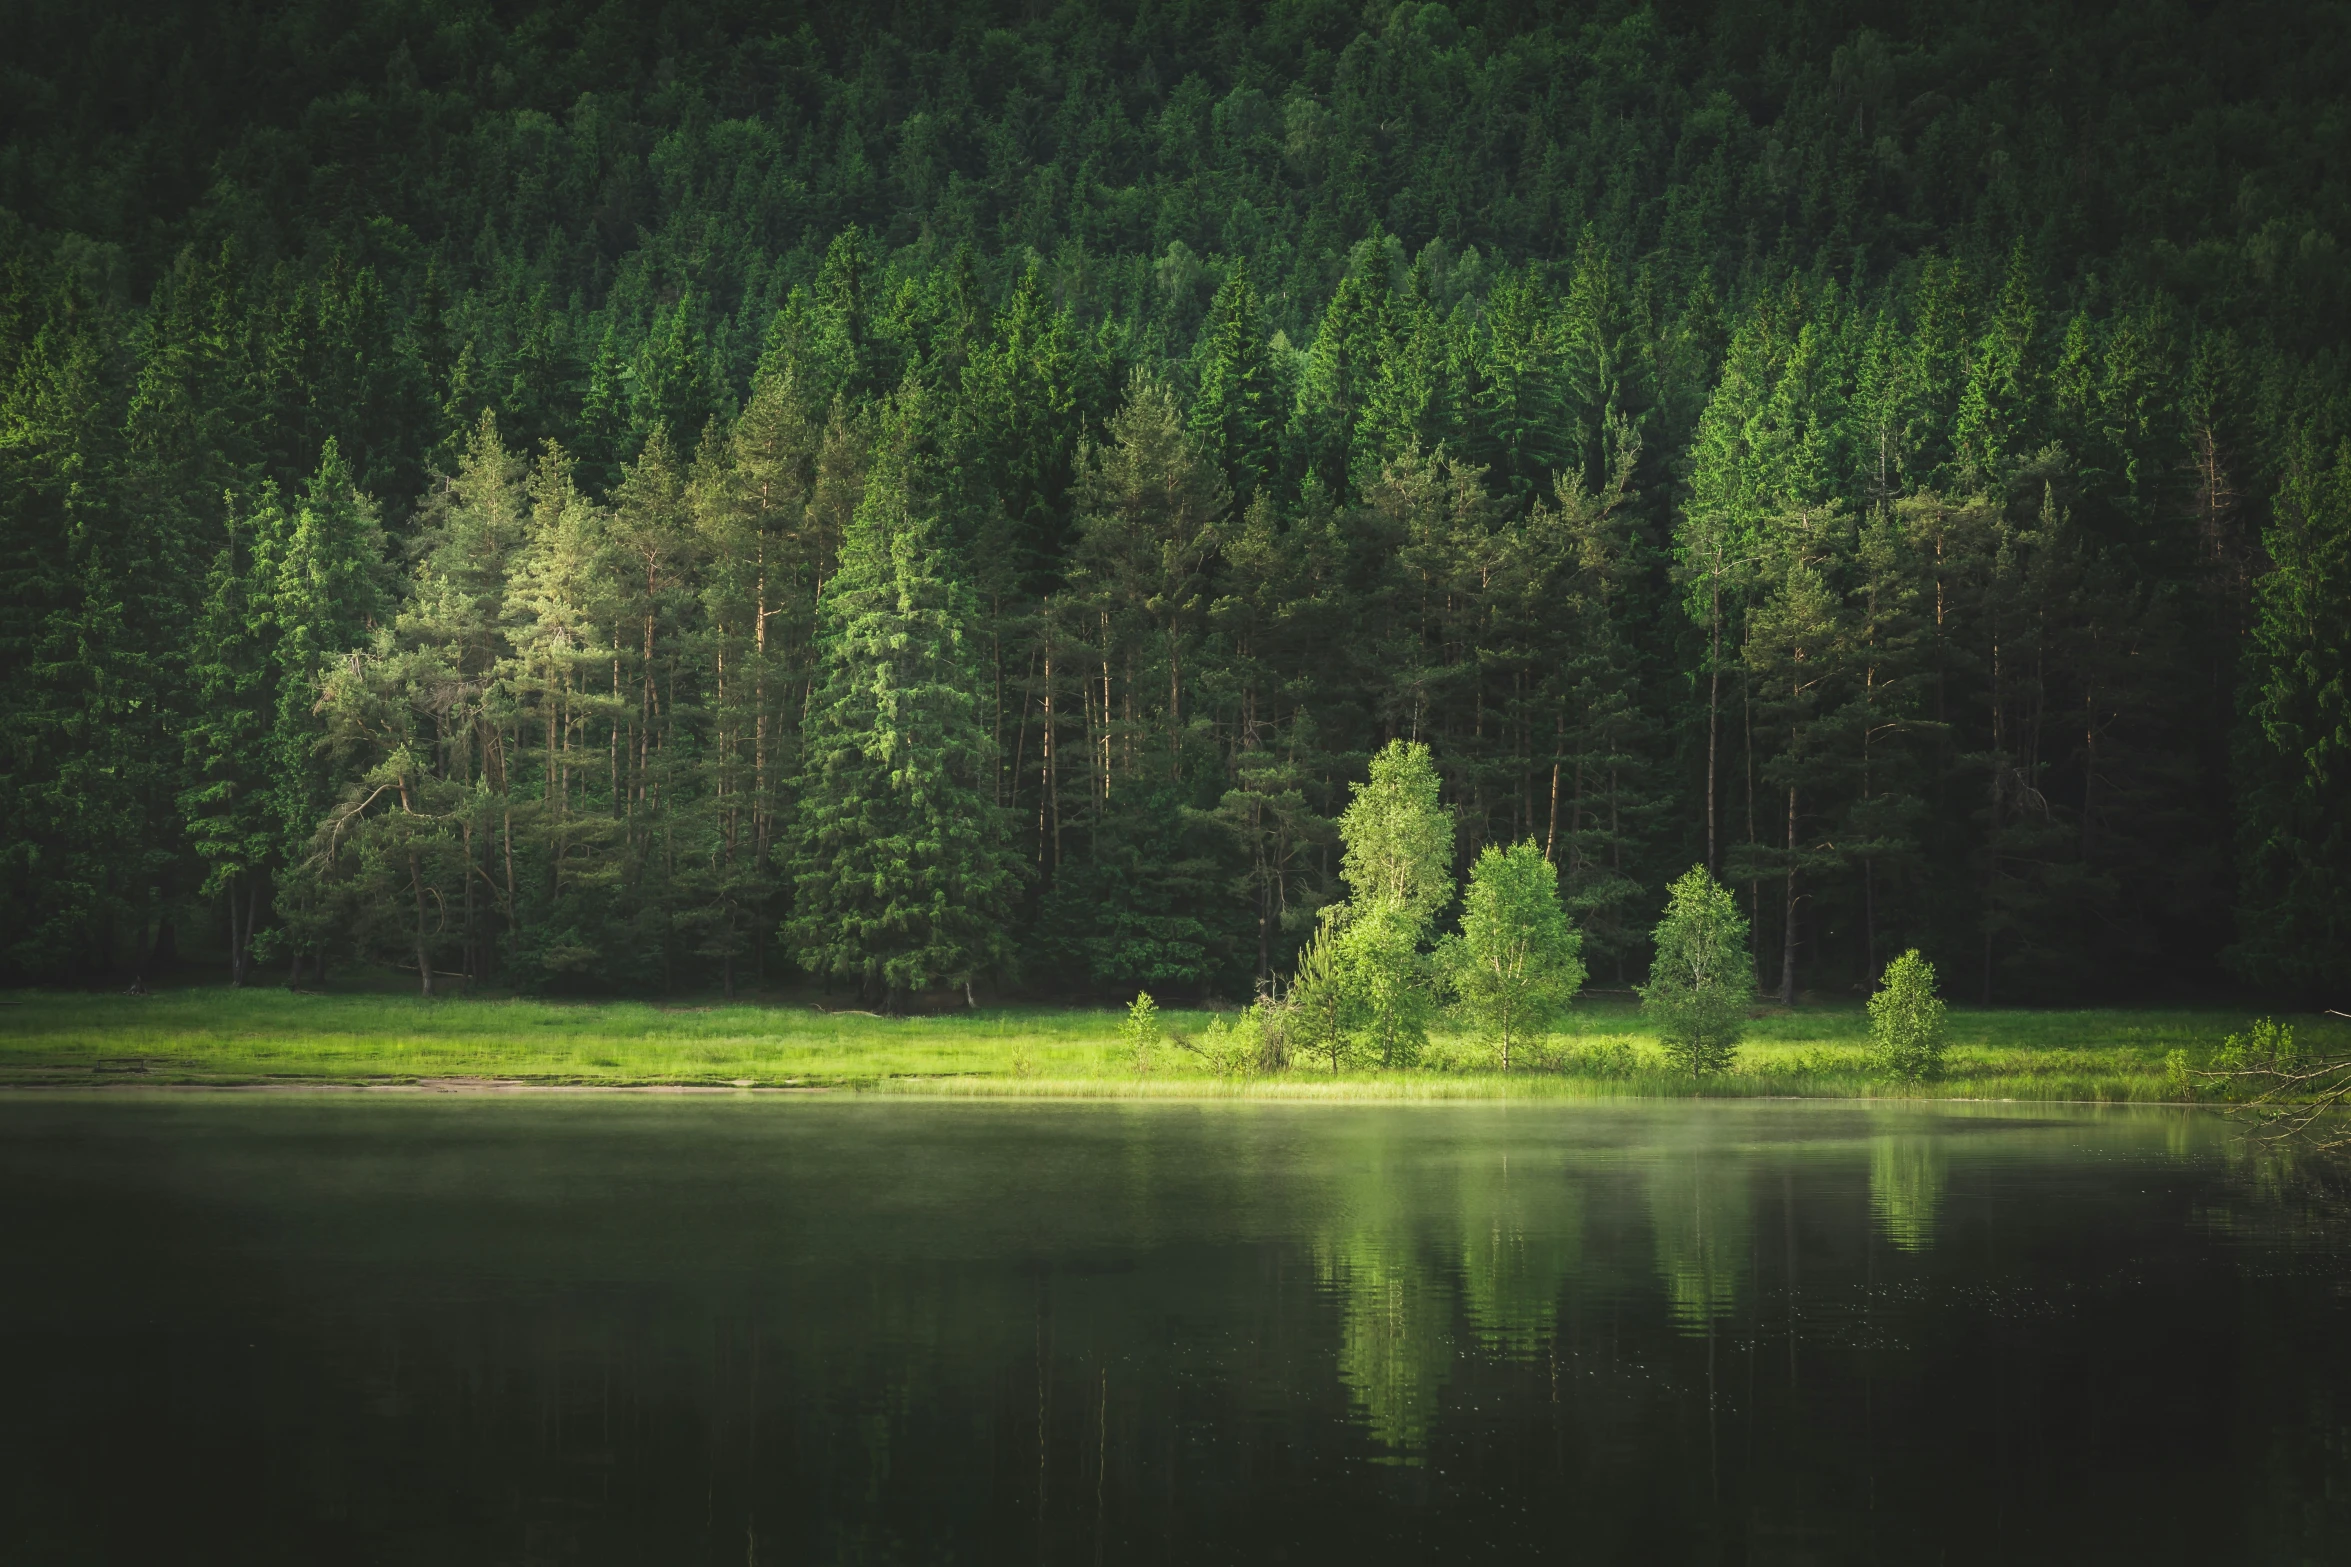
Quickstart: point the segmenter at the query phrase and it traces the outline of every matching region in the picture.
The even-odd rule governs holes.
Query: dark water
[[[0,1470],[0,1561],[127,1562],[2252,1562],[2351,1559],[2351,1263],[2336,1219],[2211,1119],[2180,1113],[1936,1113],[1797,1104],[1518,1107],[1034,1106],[650,1100],[55,1099],[0,1099],[0,1339],[10,1348]]]

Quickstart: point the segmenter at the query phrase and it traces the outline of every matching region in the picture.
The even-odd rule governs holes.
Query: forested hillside
[[[2351,263],[2351,9],[2339,4],[1399,3],[748,4],[25,4],[0,77],[0,976],[122,984],[177,959],[272,983],[360,960],[538,990],[664,992],[825,980],[880,996],[974,982],[1052,994],[1242,995],[1287,967],[1340,887],[1335,821],[1387,740],[1429,745],[1464,869],[1484,846],[1533,840],[1555,868],[1596,985],[1638,980],[1669,881],[1703,863],[1738,892],[1766,994],[1850,994],[1915,944],[1968,1000],[2093,999],[2241,983],[2304,997],[2351,982]]]

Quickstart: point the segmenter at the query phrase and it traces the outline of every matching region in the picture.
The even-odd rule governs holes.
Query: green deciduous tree
[[[1407,1066],[1416,1061],[1436,1004],[1424,947],[1432,923],[1454,900],[1452,823],[1439,801],[1439,783],[1426,745],[1395,740],[1373,758],[1367,782],[1354,786],[1354,798],[1338,824],[1343,845],[1342,874],[1351,891],[1348,900],[1325,911],[1335,943],[1334,965],[1360,1006],[1363,1045],[1388,1068]]]
[[[1352,786],[1353,799],[1338,821],[1343,850],[1341,873],[1351,891],[1348,901],[1332,912],[1342,927],[1385,907],[1399,911],[1418,936],[1452,904],[1456,890],[1452,872],[1454,827],[1439,798],[1439,780],[1427,745],[1400,740],[1391,742],[1372,758],[1367,781]]]
[[[1505,849],[1489,844],[1474,862],[1464,901],[1460,932],[1438,944],[1437,962],[1464,1018],[1477,1033],[1496,1044],[1503,1069],[1509,1071],[1513,1046],[1546,1032],[1573,999],[1585,978],[1580,934],[1569,922],[1559,900],[1557,873],[1532,840]]]
[[[1747,946],[1747,929],[1731,893],[1696,865],[1669,888],[1667,908],[1653,935],[1655,951],[1648,982],[1640,988],[1644,1016],[1656,1030],[1670,1061],[1697,1081],[1733,1065],[1753,992],[1753,962]]]
[[[1882,1071],[1902,1081],[1915,1082],[1939,1076],[1943,1061],[1945,1005],[1936,992],[1935,968],[1913,947],[1888,965],[1879,988],[1868,1000],[1872,1056]]]

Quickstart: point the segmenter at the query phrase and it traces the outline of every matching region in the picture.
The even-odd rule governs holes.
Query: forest
[[[2306,1003],[2351,983],[2351,102],[2351,8],[2335,3],[1387,0],[911,0],[891,8],[385,0],[329,5],[24,1],[0,88],[0,982],[124,986],[175,968],[275,986],[379,964],[423,987],[659,996],[821,985],[889,1004],[928,993],[1242,1000],[1293,971],[1346,893],[1340,823],[1391,743],[1425,749],[1457,879],[1491,852],[1539,851],[1596,988],[1640,983],[1669,885],[1701,866],[1735,897],[1765,997],[1856,996],[1914,947],[1967,1003],[2092,1002],[2252,991]],[[1424,939],[1459,929],[1448,893]]]

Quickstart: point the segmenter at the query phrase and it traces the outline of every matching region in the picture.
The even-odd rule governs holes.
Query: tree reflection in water
[[[1941,1139],[1928,1136],[1888,1135],[1871,1140],[1870,1195],[1873,1218],[1880,1232],[1902,1251],[1923,1253],[1933,1247],[1937,1222],[1948,1182],[1948,1170]]]

